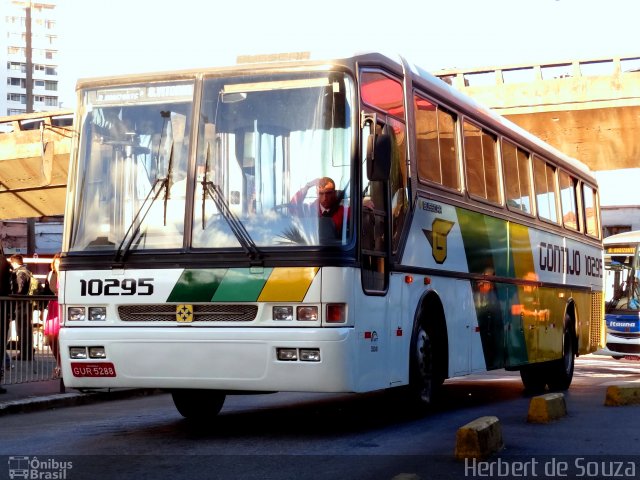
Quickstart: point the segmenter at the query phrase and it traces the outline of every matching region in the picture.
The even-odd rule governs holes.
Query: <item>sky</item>
[[[563,61],[640,55],[640,38],[638,31],[640,0],[312,0],[59,0],[60,86],[61,108],[75,108],[75,80],[82,78],[109,75],[228,65],[234,64],[238,55],[309,51],[320,57],[340,56],[362,51],[379,51],[397,53],[428,70]]]
[[[307,51],[326,56],[372,50],[398,53],[429,70],[591,58],[639,54],[638,19],[640,15],[640,1],[631,0],[321,0],[59,0],[60,68],[62,101],[73,108],[75,83],[78,77],[86,77],[234,64],[238,55]]]

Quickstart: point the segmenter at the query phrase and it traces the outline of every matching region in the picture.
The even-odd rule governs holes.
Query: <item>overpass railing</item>
[[[545,80],[552,80],[564,78],[603,76],[615,76],[627,73],[640,71],[640,56],[632,56],[628,57],[604,58],[533,64],[522,64],[503,66],[495,66],[464,69],[445,69],[433,72],[439,78],[457,88],[481,86],[499,86],[504,84],[521,83],[528,83]]]

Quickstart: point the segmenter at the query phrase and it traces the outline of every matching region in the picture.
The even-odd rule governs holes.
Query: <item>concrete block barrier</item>
[[[496,452],[500,451],[504,446],[501,425],[498,418],[494,416],[483,416],[459,428],[456,435],[455,458],[459,459],[474,458],[478,459],[487,457]]]
[[[607,388],[604,405],[608,406],[620,406],[636,404],[640,404],[640,383],[634,384],[611,385]]]
[[[547,423],[553,420],[559,419],[567,414],[566,404],[564,394],[560,393],[550,393],[547,394],[536,396],[531,399],[528,412],[527,421],[531,423]]]

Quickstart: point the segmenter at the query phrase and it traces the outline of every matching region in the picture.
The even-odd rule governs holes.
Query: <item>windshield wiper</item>
[[[207,192],[226,221],[252,263],[258,265],[262,265],[262,254],[240,220],[237,217],[231,210],[220,187],[212,182],[206,180],[206,171],[202,181],[203,195]]]
[[[165,177],[156,179],[151,189],[138,210],[117,249],[114,260],[117,262],[122,261],[130,249],[133,242],[137,237],[144,221],[151,207],[155,202],[164,190],[164,226],[166,226],[166,221],[168,201],[170,196],[170,190],[172,182],[172,174],[173,154],[174,146],[172,141],[167,169],[167,173]]]

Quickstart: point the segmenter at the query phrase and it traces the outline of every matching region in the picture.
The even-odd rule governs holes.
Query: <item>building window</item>
[[[53,91],[57,91],[58,82],[56,81],[45,81],[45,90]]]

